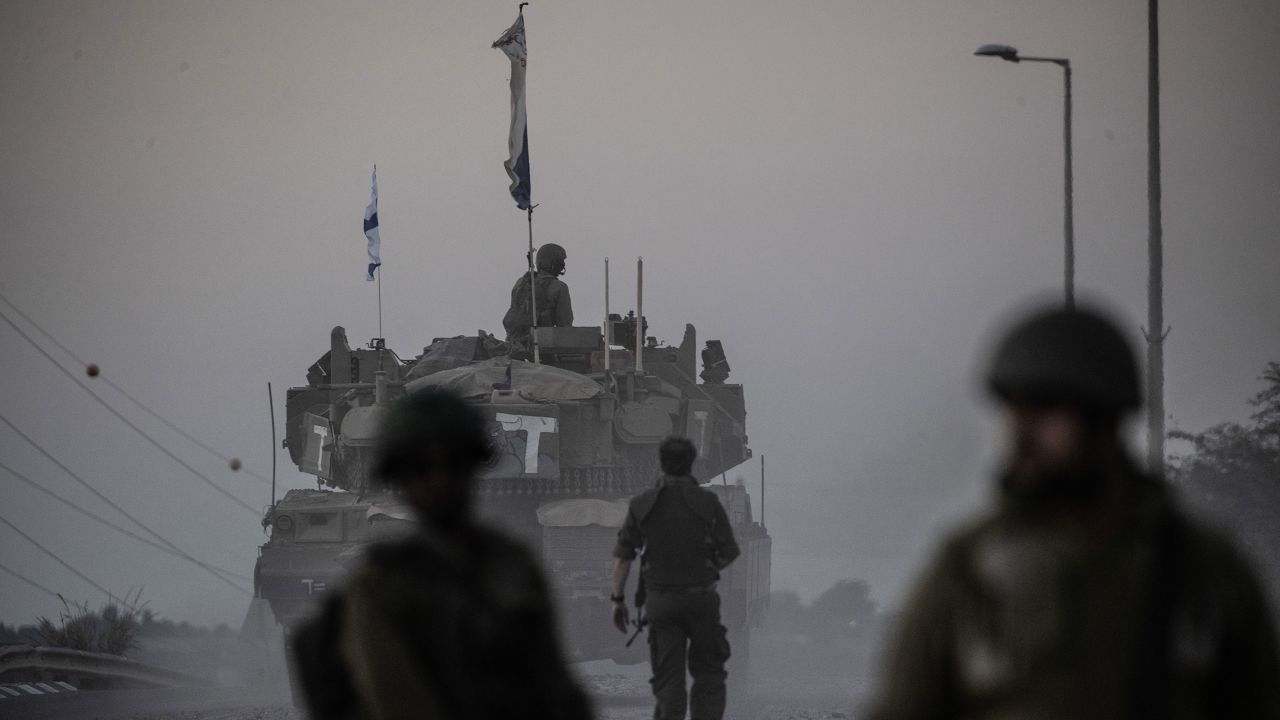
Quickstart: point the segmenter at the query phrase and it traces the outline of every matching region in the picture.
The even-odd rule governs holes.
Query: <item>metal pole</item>
[[[271,498],[271,504],[274,508],[276,501],[276,457],[277,453],[276,432],[276,427],[274,421],[274,406],[271,382],[268,382],[268,395],[270,411],[272,440],[272,475]]]
[[[1064,305],[1069,310],[1075,307],[1074,296],[1075,254],[1074,237],[1072,125],[1072,73],[1069,58],[1018,56],[1015,49],[1002,46],[983,46],[977,54],[998,56],[1007,61],[1018,63],[1025,62],[1051,63],[1062,67],[1064,74],[1064,217]]]
[[[527,209],[528,227],[528,249],[527,254],[529,269],[532,322],[530,332],[534,364],[540,364],[539,346],[537,340],[537,332],[538,325],[536,295],[536,273],[533,248],[532,221],[533,205]]]
[[[610,319],[610,311],[609,298],[610,294],[609,275],[609,258],[605,257],[604,261],[605,271],[605,306],[604,329],[604,356],[603,367],[605,372],[610,371],[610,347],[612,340],[612,325]]]
[[[1064,73],[1064,190],[1065,195],[1064,212],[1064,242],[1065,306],[1069,310],[1074,308],[1074,251],[1073,210],[1072,97],[1071,70],[1069,60],[1061,63]]]
[[[635,359],[634,368],[637,373],[643,372],[643,357],[644,323],[642,307],[643,287],[643,257],[637,257],[637,296],[635,338]]]
[[[761,494],[760,505],[760,524],[763,529],[765,526],[765,521],[764,517],[765,509],[765,463],[764,454],[761,452],[760,461]]]
[[[1148,470],[1158,476],[1164,472],[1164,397],[1163,342],[1167,333],[1164,327],[1162,300],[1162,212],[1159,94],[1158,0],[1148,0],[1148,22],[1149,42],[1148,65],[1148,175],[1149,243],[1148,324],[1146,331],[1148,347],[1147,397],[1148,411]]]

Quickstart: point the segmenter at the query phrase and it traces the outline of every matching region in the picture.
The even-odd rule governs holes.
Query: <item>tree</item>
[[[1170,438],[1191,444],[1190,453],[1170,458],[1169,478],[1181,486],[1193,505],[1198,505],[1226,523],[1259,564],[1275,590],[1280,590],[1280,362],[1268,362],[1260,378],[1267,385],[1248,402],[1255,410],[1248,423],[1225,422],[1197,434],[1176,430],[1169,433]]]

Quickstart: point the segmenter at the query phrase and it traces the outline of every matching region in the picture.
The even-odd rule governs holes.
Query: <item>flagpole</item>
[[[528,254],[530,285],[532,322],[530,334],[532,343],[533,357],[534,364],[540,364],[540,354],[537,336],[538,322],[536,284],[536,271],[534,259],[532,224],[532,213],[535,206],[531,204],[527,209],[528,227]]]
[[[527,56],[524,34],[523,9],[529,2],[519,2],[518,7],[518,17],[515,23],[494,42],[491,47],[501,49],[511,62],[511,126],[508,141],[510,156],[504,165],[512,184],[509,190],[519,209],[526,209],[528,226],[528,242],[527,255],[532,317],[529,330],[534,364],[540,363],[540,350],[537,337],[538,323],[536,282],[537,274],[533,244],[532,213],[536,205],[532,203],[528,161],[528,135],[524,109],[525,75]]]
[[[376,268],[377,276],[378,315],[378,338],[384,338],[382,322],[382,310],[381,287],[381,272],[380,267]]]

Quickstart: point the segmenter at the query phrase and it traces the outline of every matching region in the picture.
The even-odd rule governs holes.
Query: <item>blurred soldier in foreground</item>
[[[1016,325],[997,348],[986,381],[1005,412],[1009,445],[994,512],[946,541],[906,606],[872,717],[881,720],[940,718],[1280,718],[1280,669],[1274,631],[1257,579],[1230,544],[1182,514],[1163,480],[1143,475],[1134,465],[1121,437],[1121,421],[1141,404],[1137,368],[1132,350],[1112,322],[1089,310],[1052,310],[1032,315]]]
[[[358,717],[374,720],[441,718],[508,720],[519,717],[588,720],[592,716],[585,696],[569,675],[557,640],[548,593],[539,566],[526,550],[504,536],[477,523],[471,512],[473,471],[490,453],[482,417],[457,397],[441,390],[428,390],[405,397],[392,408],[381,434],[376,473],[400,491],[419,517],[422,526],[409,538],[371,547],[365,565],[355,571],[336,602],[336,632],[340,658],[349,675]]]
[[[532,277],[536,287],[537,327],[567,327],[572,325],[573,315],[568,285],[558,278],[565,272],[566,252],[559,244],[549,243],[539,247],[536,256],[536,271]],[[530,272],[526,272],[516,281],[511,293],[511,304],[502,322],[507,332],[507,342],[519,348],[525,349],[531,347],[530,334],[534,319],[530,286]]]
[[[726,512],[714,493],[700,487],[689,474],[698,453],[689,439],[668,436],[659,447],[660,463],[664,476],[656,487],[633,498],[616,545],[611,599],[615,626],[625,634],[630,619],[624,593],[630,568],[639,551],[643,550],[640,584],[645,587],[652,677],[651,684],[656,699],[655,720],[684,720],[687,706],[692,720],[721,720],[726,705],[725,664],[731,652],[720,616],[720,599],[715,587],[721,571],[740,554]],[[693,681],[691,691],[685,695],[686,654],[688,672]]]

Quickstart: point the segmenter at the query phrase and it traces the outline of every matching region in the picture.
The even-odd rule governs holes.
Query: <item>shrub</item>
[[[43,643],[48,646],[116,655],[122,655],[135,647],[140,615],[144,609],[138,605],[140,590],[131,596],[125,596],[123,605],[110,602],[97,611],[91,610],[87,603],[72,603],[59,595],[63,608],[57,623],[43,617],[38,618],[37,631]]]

